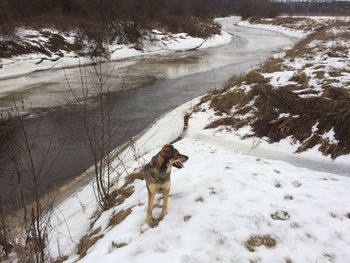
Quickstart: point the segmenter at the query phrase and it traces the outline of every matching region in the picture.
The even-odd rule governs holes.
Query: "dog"
[[[167,214],[168,210],[168,200],[170,188],[170,177],[172,166],[180,169],[184,167],[183,163],[184,163],[190,158],[187,156],[182,154],[170,144],[165,144],[162,148],[151,160],[148,164],[146,164],[142,171],[146,182],[146,186],[148,191],[148,199],[147,216],[146,221],[149,226],[154,227],[155,223],[152,216],[152,212],[155,195],[160,192],[163,194],[163,204],[162,211],[160,216],[160,220],[164,218]]]

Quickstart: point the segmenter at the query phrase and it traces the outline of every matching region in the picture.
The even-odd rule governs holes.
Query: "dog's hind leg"
[[[148,194],[148,203],[147,214],[147,218],[146,220],[148,225],[152,227],[154,226],[154,224],[152,214],[153,204],[155,197],[156,194],[159,190],[159,186],[156,184],[149,184],[148,186],[147,184]]]
[[[162,186],[163,198],[163,205],[161,214],[161,218],[163,218],[167,215],[168,211],[168,200],[170,188],[170,181],[166,181]]]

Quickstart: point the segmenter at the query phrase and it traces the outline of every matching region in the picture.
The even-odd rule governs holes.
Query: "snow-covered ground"
[[[241,150],[232,139],[232,134],[222,133],[219,138],[214,130],[203,130],[203,125],[208,122],[206,114],[202,112],[192,115],[183,139],[174,144],[177,149],[190,157],[183,170],[173,169],[171,193],[169,203],[169,215],[155,228],[150,228],[145,224],[147,193],[144,181],[138,180],[133,184],[135,191],[123,204],[105,212],[91,225],[91,217],[96,207],[91,186],[87,186],[56,208],[53,223],[54,227],[50,235],[50,245],[52,256],[58,256],[58,246],[61,254],[69,256],[68,262],[74,262],[79,259],[76,248],[82,235],[100,228],[93,236],[103,235],[78,262],[267,262],[318,262],[347,262],[350,258],[350,247],[349,226],[350,178],[328,173],[319,172],[294,166],[286,162],[254,157],[248,152]],[[140,136],[136,144],[143,161],[148,161],[160,148],[163,143],[171,141],[181,134],[183,126],[182,117],[198,100],[188,103],[167,114],[152,126],[147,132]],[[130,215],[117,226],[107,226],[111,217],[122,210],[132,208]],[[276,242],[258,245],[260,236],[269,237]],[[131,157],[126,164],[130,171],[139,166]],[[160,209],[156,208],[155,216],[160,215]],[[157,202],[161,204],[159,197]]]
[[[253,24],[248,21],[242,21],[238,23],[238,25],[243,26],[261,29],[277,32],[281,33],[287,36],[298,39],[301,39],[307,36],[310,32],[306,32],[302,30],[299,30],[285,27],[281,26],[277,26],[268,24]]]
[[[275,23],[276,19],[262,19],[257,22],[244,20],[238,23],[240,26],[244,26],[248,27],[268,30],[281,33],[285,35],[293,38],[300,39],[304,38],[311,33],[318,27],[322,26],[330,21],[350,21],[350,16],[291,16],[281,16],[278,18],[285,19],[285,23]]]
[[[148,39],[144,40],[142,51],[134,45],[111,44],[108,48],[110,52],[110,59],[114,61],[133,57],[160,54],[165,53],[207,48],[214,47],[226,44],[231,41],[231,35],[222,30],[220,35],[215,35],[207,39],[192,37],[184,33],[178,33],[174,34],[161,32],[154,29]],[[0,79],[15,77],[27,74],[36,71],[51,69],[55,68],[70,67],[91,63],[91,60],[87,57],[78,56],[75,52],[61,50],[59,55],[55,54],[48,55],[33,53],[14,57],[6,59],[0,59]],[[18,34],[24,39],[29,38],[25,41],[34,45],[39,45],[48,41],[48,37],[43,36],[39,31],[30,29],[21,29]],[[74,43],[74,33],[61,35],[67,43]],[[52,30],[46,29],[46,31],[54,33]]]

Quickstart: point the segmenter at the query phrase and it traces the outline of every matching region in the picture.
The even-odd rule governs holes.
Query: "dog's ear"
[[[174,148],[171,144],[167,144],[165,145],[164,145],[161,151],[161,155],[164,159],[168,159],[167,160],[172,158],[174,154]]]

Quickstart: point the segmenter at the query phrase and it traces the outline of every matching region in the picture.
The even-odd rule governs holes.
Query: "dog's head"
[[[165,145],[164,145],[160,153],[166,163],[170,163],[173,166],[180,169],[184,167],[183,163],[185,163],[189,158],[188,156],[181,154],[180,154],[178,150],[174,148],[171,144],[167,144]]]

